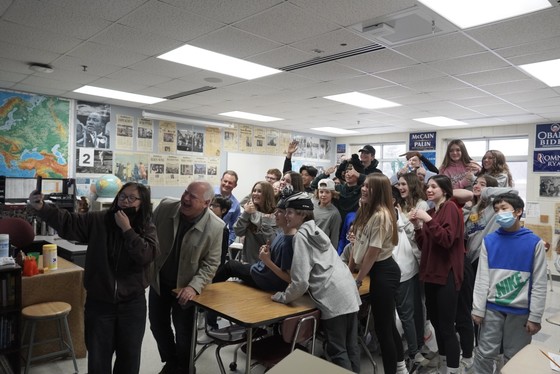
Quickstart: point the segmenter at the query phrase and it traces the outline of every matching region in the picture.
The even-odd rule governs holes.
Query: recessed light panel
[[[121,100],[133,102],[137,102],[147,104],[154,104],[160,102],[165,101],[165,99],[154,97],[136,94],[120,91],[91,86],[87,85],[73,91],[74,92],[91,95]]]
[[[529,64],[523,65],[518,66],[529,74],[540,80],[549,86],[552,87],[560,86],[560,59],[555,59],[557,60],[552,60]]]
[[[228,112],[220,113],[219,115],[237,118],[239,118],[257,121],[262,122],[269,122],[285,120],[282,118],[280,118],[262,115],[251,113],[239,111],[230,111],[232,112]]]
[[[436,126],[441,127],[445,127],[460,126],[467,125],[467,123],[460,121],[454,120],[446,117],[440,116],[436,116],[438,117],[431,117],[412,119],[416,121]]]
[[[370,109],[377,109],[393,107],[400,106],[401,104],[382,99],[369,95],[357,92],[350,92],[342,94],[326,96],[324,98],[335,101],[363,108]]]

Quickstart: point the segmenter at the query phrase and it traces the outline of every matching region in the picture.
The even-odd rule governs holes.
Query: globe
[[[97,180],[95,184],[95,192],[98,197],[114,198],[122,186],[122,182],[117,176],[108,174],[109,175],[104,175]]]

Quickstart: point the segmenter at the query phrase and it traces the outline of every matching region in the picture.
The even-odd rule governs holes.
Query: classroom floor
[[[152,374],[159,373],[162,367],[156,345],[148,324],[146,331],[143,345],[141,374]],[[543,320],[542,329],[538,334],[534,336],[532,341],[557,352],[560,348],[560,326],[553,325]],[[64,374],[73,372],[72,360],[61,360],[34,366],[30,370],[31,374]],[[213,347],[206,350],[199,359],[196,364],[197,374],[212,374],[219,373],[219,369],[215,357],[215,349]],[[544,317],[551,315],[560,313],[560,282],[554,280],[553,285],[554,291],[550,292],[550,283],[548,283],[548,292]],[[232,359],[234,346],[222,348],[222,358],[227,371],[229,372],[228,366]],[[372,365],[368,360],[365,354],[362,355],[361,373],[373,373]],[[87,373],[87,359],[78,359],[78,366],[81,373]],[[378,367],[378,374],[384,373],[380,357],[378,353],[374,356]],[[244,354],[241,353],[238,362],[238,373],[243,372],[244,366]],[[263,372],[262,368],[257,367],[253,372],[259,374]]]

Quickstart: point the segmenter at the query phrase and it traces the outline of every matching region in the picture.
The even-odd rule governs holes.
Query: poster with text
[[[280,134],[279,130],[267,128],[266,131],[266,154],[271,155],[276,155],[278,152],[279,143],[280,139]]]
[[[220,161],[221,160],[217,157],[211,157],[207,159],[207,168],[206,170],[207,178],[206,178],[209,183],[214,186],[219,184],[220,177],[218,174],[218,169]]]
[[[137,151],[153,152],[153,124],[152,120],[144,119],[139,119],[138,123],[137,134]]]
[[[177,152],[176,137],[176,132],[177,130],[175,122],[160,121],[159,126],[159,153],[171,153],[175,154]]]
[[[239,151],[247,153],[253,153],[253,127],[249,125],[239,125]]]
[[[550,124],[540,124],[536,125],[535,149],[544,148],[560,148],[560,123],[552,123]]]
[[[556,150],[542,150],[540,151],[534,151],[533,164],[533,172],[560,172],[560,151]]]
[[[180,164],[180,168],[179,177],[180,185],[186,187],[193,180],[194,170],[194,166],[193,157],[189,156],[181,156],[179,160]]]
[[[224,129],[223,134],[223,142],[224,146],[223,147],[224,151],[230,151],[237,152],[239,149],[239,128],[237,125],[233,125],[236,127],[230,129],[228,128]]]
[[[277,153],[275,154],[280,155],[285,155],[293,136],[291,132],[282,131],[280,134],[280,141]]]
[[[133,150],[133,137],[134,117],[125,115],[118,114],[116,122],[116,148],[124,150]]]
[[[436,132],[418,132],[416,133],[409,133],[409,151],[417,151],[436,150]]]
[[[319,139],[319,149],[318,158],[322,160],[325,160],[329,158],[329,156],[331,149],[331,140],[327,139]]]
[[[266,132],[264,128],[256,127],[255,126],[254,130],[253,153],[263,154],[266,154]]]
[[[162,155],[152,155],[150,159],[149,176],[150,174],[150,185],[161,186],[165,185],[165,157]]]
[[[180,166],[179,157],[174,155],[170,155],[166,157],[165,168],[165,186],[179,186],[180,182],[179,178]]]
[[[221,152],[220,150],[221,146],[221,132],[220,128],[208,127],[205,130],[204,152],[205,156],[211,157],[220,156]]]
[[[207,169],[207,159],[204,157],[200,156],[198,157],[194,157],[193,163],[194,165],[194,175],[195,179],[206,179]]]

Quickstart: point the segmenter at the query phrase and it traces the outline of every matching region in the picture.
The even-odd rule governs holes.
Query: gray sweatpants
[[[492,374],[494,371],[494,361],[499,355],[501,346],[503,346],[504,362],[505,363],[524,347],[531,343],[531,335],[526,331],[525,326],[528,320],[528,315],[520,315],[508,314],[491,310],[487,310],[480,329],[479,336],[474,362],[474,372],[478,374]]]

